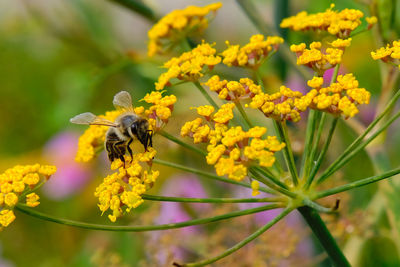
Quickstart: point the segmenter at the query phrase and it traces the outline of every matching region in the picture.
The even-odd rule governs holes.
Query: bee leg
[[[113,144],[113,148],[116,154],[116,157],[120,159],[123,163],[125,168],[125,160],[124,156],[126,152],[125,145],[125,141],[118,141],[120,142],[116,142]]]
[[[153,147],[152,139],[154,131],[153,133],[153,130],[150,130],[149,133],[149,146],[152,147]]]
[[[133,154],[132,150],[130,146],[132,144],[133,140],[134,139],[130,139],[128,142],[127,147],[128,152],[131,158],[131,164],[133,161]]]
[[[114,142],[109,141],[108,140],[105,144],[106,149],[110,162],[113,162],[115,159],[117,154],[115,150],[114,149],[113,144],[114,146]]]

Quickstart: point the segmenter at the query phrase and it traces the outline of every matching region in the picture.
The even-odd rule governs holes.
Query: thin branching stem
[[[287,196],[291,198],[295,198],[296,196],[296,194],[276,184],[269,179],[267,179],[264,177],[254,169],[251,169],[250,167],[250,173],[252,174],[252,178],[262,183],[275,191]]]
[[[175,202],[198,203],[254,203],[277,202],[281,202],[285,201],[285,198],[280,197],[262,198],[191,198],[177,197],[161,196],[157,196],[144,194],[140,196],[146,200],[156,201],[169,202]]]
[[[313,199],[317,199],[332,195],[346,191],[363,186],[391,177],[400,173],[400,167],[398,168],[397,168],[379,175],[374,176],[366,178],[353,182],[340,186],[322,191],[318,192],[313,198]]]
[[[277,31],[273,28],[269,26],[263,21],[262,17],[259,12],[253,4],[251,0],[236,0],[240,7],[257,29],[260,32],[265,35],[279,35]],[[285,61],[289,62],[294,69],[297,70],[300,75],[307,81],[310,77],[310,73],[303,66],[297,65],[295,56],[290,50],[288,44],[282,43],[280,46],[278,53]]]
[[[178,144],[200,155],[205,156],[208,154],[204,151],[183,141],[175,137],[167,132],[163,130],[162,130],[158,133],[162,136],[173,142]]]
[[[285,122],[275,121],[274,119],[274,122],[278,131],[281,141],[285,143],[286,145],[283,150],[286,163],[291,174],[292,179],[294,186],[298,185],[298,176],[296,168],[293,154],[289,137],[288,136],[286,124]]]
[[[312,141],[314,136],[316,125],[317,120],[316,118],[317,114],[315,113],[319,112],[311,109],[309,111],[307,123],[306,135],[303,154],[301,164],[300,176],[303,177],[307,176],[309,169],[309,163],[311,155]]]
[[[199,82],[195,81],[196,82],[193,82],[196,87],[206,99],[209,103],[210,104],[217,110],[219,109],[218,105],[216,103],[212,98],[207,92],[204,88]]]
[[[287,185],[282,182],[277,178],[271,174],[272,173],[268,172],[269,171],[258,166],[254,166],[251,168],[253,168],[264,176],[271,180],[273,182],[277,185],[283,188],[288,189],[289,189]]]
[[[312,169],[310,174],[307,179],[306,183],[304,187],[307,189],[310,187],[318,171],[327,152],[333,136],[339,117],[336,117],[332,120],[331,125],[328,134],[327,139],[325,142],[323,147]]]
[[[204,266],[215,262],[235,252],[253,240],[258,237],[282,219],[292,211],[290,208],[286,208],[283,212],[276,217],[265,225],[249,236],[243,240],[227,250],[220,254],[212,258],[197,262],[180,265],[175,265],[178,266],[191,267]]]
[[[39,212],[31,208],[26,207],[21,205],[16,205],[15,209],[28,215],[44,220],[60,224],[67,225],[79,228],[94,230],[110,231],[131,232],[140,232],[147,231],[164,230],[178,228],[215,222],[227,219],[251,214],[261,212],[267,210],[275,209],[284,207],[284,204],[272,204],[256,208],[242,210],[231,212],[221,215],[206,218],[190,220],[182,222],[166,224],[156,225],[132,226],[101,225],[99,224],[88,223],[60,218]]]
[[[357,137],[346,149],[324,172],[319,179],[319,183],[321,182],[334,172],[331,171],[339,169],[337,167],[348,155],[350,153],[356,149],[364,139],[371,131],[382,119],[382,118],[390,112],[395,105],[400,96],[400,90],[398,90],[394,95],[393,97],[381,114],[377,117],[374,120],[367,128],[364,132],[364,133]],[[387,124],[386,129],[389,125],[391,124]]]
[[[239,112],[242,116],[244,119],[246,123],[249,128],[253,128],[254,126],[250,119],[249,119],[240,102],[239,101],[235,101],[235,105]]]
[[[399,111],[392,117],[386,122],[372,135],[363,142],[359,143],[350,150],[346,149],[346,151],[333,163],[327,168],[317,181],[318,185],[319,184],[329,177],[348,162],[359,152],[384,131],[396,120],[400,117],[400,111]]]
[[[153,163],[159,164],[165,166],[170,167],[184,171],[202,176],[203,177],[212,179],[227,183],[233,184],[249,188],[251,188],[251,185],[245,183],[222,177],[220,177],[212,173],[210,173],[193,168],[166,161],[158,159],[153,159]],[[271,190],[267,188],[260,188],[259,190],[264,192],[267,193],[274,194],[278,193],[274,190]]]

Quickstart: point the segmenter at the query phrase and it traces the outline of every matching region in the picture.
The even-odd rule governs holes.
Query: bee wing
[[[76,124],[95,125],[101,125],[115,127],[118,125],[108,120],[97,116],[92,113],[88,112],[77,115],[69,120],[71,121],[69,122]]]
[[[124,110],[133,112],[132,99],[130,94],[126,91],[121,91],[114,96],[113,103],[116,109],[122,109]]]

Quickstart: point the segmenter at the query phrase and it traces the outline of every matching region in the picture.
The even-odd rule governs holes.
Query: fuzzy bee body
[[[122,91],[115,95],[113,102],[115,107],[124,111],[114,122],[101,118],[89,112],[80,114],[69,120],[73,123],[79,124],[100,125],[110,126],[107,132],[104,145],[107,152],[109,160],[112,162],[118,158],[123,162],[125,162],[124,154],[128,151],[132,159],[133,154],[130,146],[134,139],[137,139],[144,147],[147,152],[147,147],[152,147],[152,139],[153,131],[149,129],[149,124],[147,120],[133,112],[131,96],[127,91]]]

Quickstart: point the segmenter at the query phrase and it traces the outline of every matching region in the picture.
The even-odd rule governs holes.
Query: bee
[[[149,123],[147,119],[140,116],[135,113],[133,108],[131,95],[125,91],[121,91],[114,96],[113,103],[114,107],[118,110],[122,110],[124,112],[116,118],[114,122],[108,120],[97,116],[92,113],[88,112],[80,114],[70,119],[70,122],[75,124],[94,125],[101,125],[110,127],[107,131],[104,145],[111,163],[118,158],[125,164],[125,160],[124,156],[127,150],[132,159],[133,152],[130,146],[136,138],[144,147],[146,152],[148,147],[152,147],[152,141],[153,131],[149,129]]]

